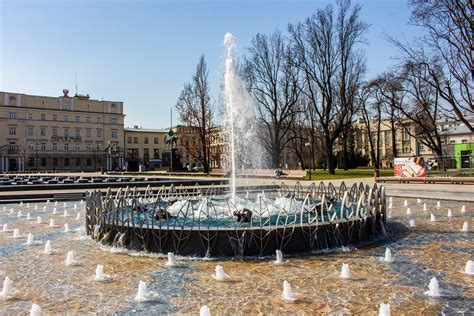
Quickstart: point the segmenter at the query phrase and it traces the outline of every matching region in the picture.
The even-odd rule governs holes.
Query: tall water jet
[[[13,231],[13,238],[20,238],[19,229],[15,228]]]
[[[390,202],[388,208],[391,209],[393,208],[393,204],[394,203]]]
[[[218,265],[215,268],[215,273],[212,275],[215,280],[220,281],[226,281],[228,277],[225,272],[222,266]]]
[[[427,211],[428,209],[426,203],[424,203],[423,206],[423,211]]]
[[[226,51],[224,85],[225,118],[224,123],[224,128],[228,138],[229,148],[229,156],[227,160],[231,165],[226,167],[230,169],[231,175],[230,179],[231,195],[232,202],[235,202],[236,189],[236,175],[237,169],[250,168],[256,168],[260,167],[262,154],[256,131],[256,118],[252,98],[238,72],[235,60],[237,47],[234,35],[230,33],[226,33],[224,39],[224,44]]]
[[[447,217],[450,218],[454,217],[453,216],[451,209],[448,209]]]
[[[54,219],[50,219],[50,221],[49,226],[52,227],[56,227]]]
[[[393,262],[392,254],[390,248],[387,247],[385,251],[384,260],[384,262],[390,263]]]
[[[33,304],[31,307],[30,312],[30,316],[41,316],[43,315],[42,310],[40,306],[36,304]]]
[[[409,226],[412,227],[416,227],[416,220],[414,219],[410,219],[409,222]]]
[[[464,269],[465,274],[472,275],[474,275],[474,262],[472,260],[468,260],[465,265],[465,271]]]
[[[199,314],[201,316],[211,316],[211,314],[210,310],[208,306],[204,305],[205,306],[201,306]]]
[[[466,206],[464,205],[462,205],[461,209],[461,213],[465,213],[466,211]]]
[[[439,208],[441,207],[441,203],[438,199],[436,207]]]
[[[145,282],[140,280],[139,282],[137,294],[135,297],[135,300],[139,302],[148,300],[148,296],[146,283]]]
[[[27,240],[26,244],[28,245],[32,245],[33,243],[33,237],[32,233],[28,233]]]
[[[49,241],[48,239],[45,245],[44,251],[45,252],[43,253],[48,255],[52,253],[52,248],[50,239]]]
[[[168,252],[167,256],[168,260],[166,264],[164,265],[167,267],[173,267],[177,265],[176,259],[174,255],[174,253],[170,252]]]
[[[430,221],[432,222],[436,222],[436,217],[432,212],[430,215]]]
[[[80,220],[80,215],[81,215],[78,211],[76,218],[76,220]]]
[[[463,223],[463,226],[461,230],[463,232],[469,232],[469,224],[467,221]]]
[[[274,264],[279,265],[283,264],[284,263],[283,260],[283,255],[281,250],[277,249],[276,252],[276,261],[275,259]]]
[[[439,284],[436,278],[434,276],[430,281],[428,286],[429,290],[425,293],[428,295],[432,297],[437,297],[441,296],[440,291]]]
[[[408,201],[406,200],[404,200],[404,202],[403,206],[406,207],[408,206]]]
[[[12,293],[12,283],[11,279],[7,276],[6,276],[3,283],[3,287],[2,289],[1,296],[5,299],[11,297]]]
[[[74,255],[74,251],[68,251],[66,259],[65,264],[68,265],[68,266],[77,264],[77,260],[76,262]]]
[[[65,233],[69,233],[70,231],[70,229],[68,223],[65,223],[64,226],[64,231]]]
[[[386,304],[382,303],[380,305],[379,312],[379,316],[391,316],[391,313],[390,304]]]
[[[292,291],[291,285],[285,279],[283,283],[283,287],[282,298],[286,301],[294,301],[297,299]]]
[[[4,225],[3,223],[3,227],[2,232],[7,232],[8,230],[8,224],[5,223]]]
[[[105,274],[104,273],[104,269],[103,265],[97,265],[95,272],[94,280],[97,281],[103,281],[109,278],[109,276]]]
[[[352,277],[351,276],[349,264],[343,263],[340,275],[340,278],[344,279],[348,279]]]

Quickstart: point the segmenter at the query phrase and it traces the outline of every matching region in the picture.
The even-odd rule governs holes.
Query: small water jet
[[[436,217],[432,212],[430,215],[430,221],[432,222],[436,222]]]
[[[8,232],[8,224],[3,224],[3,227],[2,232]]]
[[[63,207],[66,208],[67,206],[67,202],[63,202]]]
[[[64,212],[63,217],[68,217],[69,215],[67,209],[65,209]]]
[[[68,223],[65,223],[64,226],[64,231],[65,233],[69,233],[70,231],[70,229]]]
[[[438,199],[436,206],[438,209],[441,207],[441,203]]]
[[[215,273],[212,275],[215,280],[220,281],[225,281],[229,278],[228,277],[225,272],[222,266],[221,265],[217,265],[215,268]]]
[[[174,253],[170,252],[169,251],[167,255],[167,259],[168,259],[166,264],[164,265],[167,267],[173,267],[177,266],[177,264],[176,259]]]
[[[57,206],[58,205],[58,201],[55,201],[54,206]]]
[[[393,208],[393,204],[394,203],[390,202],[388,208],[391,209]]]
[[[8,299],[12,297],[12,282],[11,280],[7,275],[4,280],[1,295],[3,299]]]
[[[292,302],[296,300],[297,299],[295,295],[292,291],[291,285],[286,281],[288,280],[284,280],[283,283],[283,289],[282,296],[283,300]]]
[[[80,220],[81,213],[80,215],[79,211],[76,216],[76,220]]]
[[[201,306],[199,314],[201,316],[211,316],[211,313],[209,307],[206,305],[202,306]]]
[[[393,262],[392,254],[390,248],[387,247],[385,251],[385,255],[384,256],[383,261],[389,263]]]
[[[44,254],[48,255],[52,254],[53,251],[52,250],[51,242],[52,241],[48,240],[47,241],[44,248]]]
[[[466,211],[466,206],[464,205],[462,205],[461,209],[461,213],[465,213]]]
[[[35,203],[34,210],[37,210],[38,209],[38,205],[36,204]]]
[[[74,204],[73,209],[75,210],[79,209],[78,208],[77,204]]]
[[[411,215],[412,214],[411,209],[412,208],[407,208],[406,213],[407,215]]]
[[[139,302],[142,302],[148,300],[148,296],[146,282],[140,280],[139,282],[137,294],[135,297],[135,300]]]
[[[55,224],[55,223],[54,219],[50,219],[49,226],[49,227],[53,228],[57,227]]]
[[[417,198],[417,204],[421,204],[422,202],[423,201],[419,198]]]
[[[389,198],[389,202],[392,203],[393,202],[393,198],[391,195]]]
[[[46,211],[47,210],[47,206],[43,206],[43,211]]]
[[[406,207],[408,206],[408,201],[406,200],[404,200],[403,206]]]
[[[30,213],[28,211],[27,215],[26,220],[31,220],[34,218],[32,218]]]
[[[343,262],[341,271],[340,276],[340,278],[345,279],[350,279],[351,277],[350,269],[349,264],[344,263]]]
[[[57,208],[55,207],[54,206],[52,214],[55,215],[57,214]]]
[[[95,272],[94,280],[97,281],[103,281],[108,279],[111,277],[108,275],[104,274],[104,269],[103,265],[97,265]]]
[[[19,212],[18,210],[17,217],[22,217],[23,215],[21,209]]]
[[[390,304],[387,304],[381,303],[379,309],[379,316],[391,316],[391,313]]]
[[[468,260],[465,265],[465,269],[464,270],[465,274],[472,275],[474,275],[474,262],[472,260]]]
[[[448,209],[447,217],[450,218],[454,217],[453,216],[451,209]]]
[[[441,296],[439,284],[435,276],[430,280],[428,287],[429,290],[426,292],[425,293],[430,296],[433,297],[437,297]]]
[[[469,224],[466,220],[463,224],[463,226],[461,230],[463,232],[469,232]]]
[[[19,229],[15,228],[13,231],[13,238],[20,238],[20,236]]]
[[[284,263],[283,260],[283,255],[281,250],[277,249],[276,252],[276,261],[275,259],[274,264],[278,265],[282,265]]]
[[[30,203],[27,203],[26,208],[30,208]]]
[[[388,214],[387,218],[392,219],[393,217],[391,209],[388,213]]]
[[[427,205],[425,202],[423,205],[423,211],[427,211],[428,210]]]
[[[75,261],[74,251],[68,251],[65,263],[67,266],[76,265],[77,263],[76,259]]]
[[[32,245],[34,241],[33,240],[33,235],[32,233],[28,233],[26,245]]]
[[[409,226],[412,227],[416,227],[416,220],[414,219],[410,219],[409,222]]]
[[[33,304],[31,307],[30,312],[30,316],[41,316],[43,315],[42,310],[40,306],[36,304]]]
[[[43,223],[42,222],[42,218],[39,216],[38,215],[36,223],[39,224]]]

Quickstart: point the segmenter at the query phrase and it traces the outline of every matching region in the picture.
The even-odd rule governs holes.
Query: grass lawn
[[[334,175],[329,174],[327,170],[318,169],[311,171],[311,180],[323,180],[338,179],[361,178],[368,178],[373,177],[374,174],[372,169],[351,169],[346,171],[344,170],[336,170],[336,174]],[[393,176],[393,169],[380,169],[380,176]],[[305,176],[305,180],[309,180],[309,176]]]

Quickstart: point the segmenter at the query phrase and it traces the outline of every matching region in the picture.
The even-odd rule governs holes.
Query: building
[[[123,102],[99,100],[94,100],[87,96],[81,95],[69,96],[69,91],[64,88],[62,96],[56,97],[31,95],[7,92],[0,92],[0,172],[53,170],[60,171],[82,171],[115,170],[122,169],[124,162],[124,127]]]
[[[167,168],[170,164],[169,157],[163,154],[167,151],[170,151],[170,147],[166,145],[166,141],[169,130],[157,129],[145,129],[141,127],[135,126],[132,128],[125,128],[124,130],[126,159],[127,169],[131,171],[139,171],[141,165],[143,170],[157,170]]]

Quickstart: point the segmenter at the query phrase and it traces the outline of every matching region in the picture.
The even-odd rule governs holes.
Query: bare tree
[[[334,174],[336,165],[334,150],[334,143],[347,128],[351,125],[355,111],[354,98],[365,70],[365,62],[357,48],[368,25],[360,20],[361,6],[357,5],[351,8],[350,0],[340,0],[338,4],[339,11],[335,15],[331,6],[321,9],[302,23],[294,25],[289,25],[289,31],[291,35],[293,46],[296,56],[296,64],[301,70],[304,85],[301,89],[310,102],[323,133],[327,164],[329,173]]]
[[[471,54],[472,42],[472,30],[471,26],[472,6],[467,0],[411,0],[412,13],[411,22],[425,30],[426,34],[418,39],[417,46],[410,43],[404,43],[395,39],[389,39],[402,50],[408,62],[419,64],[424,63],[429,75],[425,80],[438,90],[438,94],[449,106],[444,113],[464,123],[474,133],[474,126],[467,120],[467,115],[474,114],[473,100],[474,96],[473,81],[473,62]]]
[[[198,129],[196,140],[184,142],[187,153],[195,160],[201,162],[205,173],[209,173],[210,159],[210,143],[209,130],[213,128],[215,110],[210,98],[207,66],[203,55],[202,54],[196,68],[196,71],[190,83],[185,84],[176,105],[181,120],[184,125]]]
[[[249,54],[245,61],[244,74],[248,86],[251,91],[256,103],[260,121],[263,125],[265,130],[262,140],[263,145],[271,157],[272,167],[277,168],[280,164],[281,154],[291,138],[289,133],[292,127],[299,93],[298,82],[298,70],[291,61],[290,51],[281,32],[277,31],[270,35],[266,35],[258,34],[254,37],[248,50]]]

